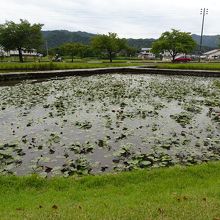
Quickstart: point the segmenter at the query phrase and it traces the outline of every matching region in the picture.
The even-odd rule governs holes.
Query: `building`
[[[0,45],[0,57],[8,56],[7,55],[7,51],[6,53]]]
[[[142,48],[138,56],[139,58],[153,60],[151,59],[155,59],[155,56],[152,52],[151,54],[151,49],[153,48]]]
[[[172,57],[168,51],[163,51],[165,52],[161,53],[160,54],[162,61],[167,62],[171,61],[172,59]]]
[[[3,51],[5,50],[1,47],[0,48],[0,56],[10,57],[11,56],[19,56],[19,54],[18,50]],[[39,55],[35,49],[31,49],[29,50],[23,49],[22,51],[22,55],[25,56],[39,56]]]
[[[220,59],[220,49],[215,49],[210,51],[209,51],[203,54],[204,58],[208,59],[206,60],[211,60]]]

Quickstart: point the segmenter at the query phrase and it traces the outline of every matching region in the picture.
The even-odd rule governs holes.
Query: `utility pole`
[[[203,38],[204,24],[205,19],[205,15],[208,15],[208,9],[206,8],[204,8],[200,10],[200,15],[202,15],[202,26],[201,30],[200,45],[200,49],[199,54],[200,52],[199,57],[199,63],[201,60],[202,50]]]
[[[49,54],[48,49],[48,44],[47,39],[45,43],[46,44],[46,48],[47,58]]]

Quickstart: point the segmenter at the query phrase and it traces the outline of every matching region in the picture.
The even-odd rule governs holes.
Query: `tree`
[[[31,25],[27,20],[22,20],[21,18],[20,23],[17,24],[11,21],[8,21],[4,24],[0,25],[0,45],[6,50],[18,50],[20,63],[24,61],[23,60],[22,52],[24,49],[27,50],[38,49],[41,45],[43,41],[42,42],[42,37],[41,30],[43,25],[41,24],[35,24]]]
[[[107,54],[110,61],[111,63],[112,61],[113,55],[114,55],[120,52],[121,50],[126,48],[126,43],[127,43],[125,39],[119,39],[116,33],[110,33],[107,35],[98,35],[93,38],[91,44],[94,49]]]
[[[173,29],[172,30],[171,32],[166,32],[162,33],[161,37],[153,43],[152,48],[152,52],[156,54],[166,52],[164,51],[168,51],[172,57],[172,61],[174,61],[176,56],[180,53],[188,53],[192,51],[196,46],[196,42],[195,42],[190,34],[190,33],[185,32],[181,32],[177,30]]]
[[[90,57],[94,57],[95,55],[94,51],[93,50],[90,45],[88,45],[82,44],[81,50],[79,52],[78,56],[81,58]]]
[[[137,54],[138,50],[134,47],[127,47],[125,50],[126,54],[128,57],[135,56]]]
[[[81,56],[83,49],[84,49],[84,45],[80,43],[66,43],[62,45],[61,44],[60,48],[63,53],[63,54],[71,56],[71,57],[73,63],[74,56]]]

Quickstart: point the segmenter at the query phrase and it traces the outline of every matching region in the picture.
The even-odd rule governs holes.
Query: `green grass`
[[[220,70],[220,63],[191,63],[181,64],[163,63],[159,63],[155,64],[154,61],[142,60],[114,60],[113,63],[109,63],[108,60],[81,60],[77,59],[79,60],[74,60],[74,63],[68,62],[57,63],[53,62],[27,62],[23,63],[15,62],[0,62],[0,72],[15,71],[34,71],[53,70],[76,69],[102,68],[107,67],[116,67],[137,66],[146,65],[154,63],[153,65],[157,68],[164,69],[181,69],[204,70]]]
[[[201,70],[220,70],[220,63],[192,63],[178,64],[167,63],[163,64],[157,64],[156,67],[162,69],[184,69]]]
[[[155,169],[150,171],[142,170],[117,174],[112,174],[100,176],[91,176],[79,178],[60,178],[44,179],[35,176],[29,177],[22,177],[0,176],[0,220],[27,219],[75,219],[92,219],[96,220],[113,219],[148,220],[152,219],[189,220],[220,220],[220,162],[218,162],[190,167],[179,167]]]
[[[120,63],[116,62],[110,63],[85,63],[87,62],[81,63],[55,63],[43,62],[41,63],[0,63],[0,71],[6,71],[13,70],[19,71],[19,70],[23,71],[34,70],[52,70],[71,69],[97,68],[108,67],[118,67],[129,66],[133,66],[136,64],[132,63]]]

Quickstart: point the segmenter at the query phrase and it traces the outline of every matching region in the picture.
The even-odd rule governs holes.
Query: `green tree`
[[[79,56],[82,58],[90,57],[94,57],[95,55],[95,53],[93,49],[90,45],[84,45],[84,43],[79,53]]]
[[[65,55],[71,56],[71,60],[73,63],[74,56],[80,56],[81,58],[81,55],[85,45],[84,45],[80,43],[66,43],[62,45],[61,44],[60,48],[64,55]]]
[[[173,29],[172,28],[171,32],[166,32],[162,33],[161,37],[153,43],[152,48],[152,52],[156,54],[162,53],[166,51],[168,51],[172,57],[172,61],[174,61],[176,56],[180,53],[188,53],[192,52],[195,47],[196,47],[196,43],[188,32],[181,32],[177,30]]]
[[[137,54],[138,50],[134,47],[127,47],[125,50],[127,57],[135,56]]]
[[[41,30],[43,25],[41,24],[35,24],[31,25],[27,20],[22,20],[21,18],[20,23],[17,24],[11,21],[8,21],[4,24],[0,25],[0,45],[6,50],[18,50],[19,54],[19,58],[20,62],[23,62],[23,57],[22,52],[25,48],[25,50],[38,49],[41,45],[43,41],[42,42],[42,37]]]
[[[119,39],[116,33],[110,33],[107,35],[98,35],[93,38],[91,44],[94,49],[103,53],[105,53],[107,54],[110,61],[111,63],[112,61],[113,56],[120,52],[122,49],[126,49],[127,45],[125,44],[127,43],[125,39]]]

